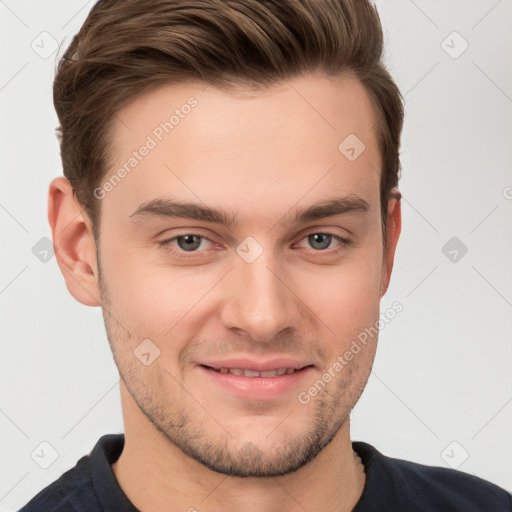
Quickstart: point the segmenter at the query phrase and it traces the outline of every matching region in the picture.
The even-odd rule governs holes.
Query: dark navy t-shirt
[[[366,470],[366,483],[364,491],[352,512],[424,512],[438,511],[445,512],[512,512],[512,495],[501,488],[480,478],[447,468],[427,466],[385,456],[369,444],[362,442],[353,442],[353,448],[360,455]],[[124,434],[108,434],[100,438],[89,455],[83,456],[75,466],[32,498],[19,512],[140,512],[129,500],[118,484],[110,465],[118,460],[124,445]]]

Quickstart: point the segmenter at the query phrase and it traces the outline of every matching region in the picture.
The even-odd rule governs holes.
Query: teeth
[[[229,373],[236,375],[250,377],[274,377],[292,373],[296,370],[293,368],[281,368],[273,370],[259,372],[257,371],[232,368],[219,368],[218,372],[225,374]]]
[[[244,370],[243,373],[244,376],[249,377],[258,377],[260,376],[260,372],[249,370]]]

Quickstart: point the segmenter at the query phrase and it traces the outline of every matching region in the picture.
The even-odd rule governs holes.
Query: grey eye
[[[201,245],[202,237],[195,235],[183,235],[185,236],[180,236],[176,238],[177,243],[180,248],[186,251],[192,251],[196,249]]]
[[[332,235],[328,234],[320,233],[316,233],[314,234],[308,235],[308,241],[314,249],[322,250],[326,249],[330,246],[332,239]]]

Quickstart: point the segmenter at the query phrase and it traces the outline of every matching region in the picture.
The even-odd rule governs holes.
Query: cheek
[[[165,274],[161,272],[156,273],[154,265],[149,266],[142,256],[143,251],[136,248],[128,248],[128,244],[124,245],[120,242],[109,244],[104,244],[101,249],[101,267],[108,294],[108,302],[113,314],[132,331],[136,326],[136,332],[145,334],[147,327],[155,324],[155,320],[161,316],[168,305],[163,301],[166,297],[165,290],[170,291],[173,283],[166,282]]]
[[[131,248],[122,253],[113,245],[102,251],[102,267],[109,294],[109,307],[114,316],[138,339],[148,338],[154,340],[162,349],[169,344],[169,340],[175,342],[190,335],[197,326],[195,322],[198,314],[208,302],[208,293],[219,279],[218,271],[203,269],[180,268],[168,266],[160,255],[150,254],[148,249]]]
[[[345,262],[337,266],[326,267],[319,272],[309,274],[305,271],[296,272],[294,279],[297,284],[298,294],[314,312],[328,324],[332,323],[332,329],[337,333],[340,328],[349,330],[374,319],[379,314],[381,269],[378,252],[369,249],[365,250],[354,251]]]

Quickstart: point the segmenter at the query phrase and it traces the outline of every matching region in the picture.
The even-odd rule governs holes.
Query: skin
[[[111,468],[128,498],[141,510],[349,511],[358,502],[366,476],[354,455],[350,437],[350,413],[364,389],[375,357],[376,336],[306,405],[298,402],[297,393],[308,390],[365,329],[378,321],[380,300],[388,287],[401,226],[399,193],[390,198],[387,222],[388,252],[383,251],[379,195],[380,156],[375,132],[376,117],[365,89],[348,73],[335,82],[315,72],[276,85],[265,91],[223,91],[203,84],[171,85],[141,96],[122,109],[113,131],[113,167],[105,174],[105,182],[170,114],[193,96],[199,103],[132,171],[101,200],[99,262],[89,220],[77,202],[68,181],[61,176],[52,181],[49,192],[49,216],[57,259],[71,294],[84,305],[102,306],[108,337],[119,372],[125,435],[124,452]],[[314,366],[289,389],[273,398],[239,396],[211,382],[197,364],[236,355],[260,359],[290,357],[307,361]],[[143,202],[168,197],[224,209],[239,220],[235,228],[211,221],[131,215]],[[296,224],[290,220],[295,210],[348,194],[362,198],[370,205],[367,213],[348,213]],[[340,142],[353,132],[367,147],[355,161],[349,161],[338,149]],[[264,251],[250,264],[237,254],[237,246],[250,235]],[[133,352],[147,338],[161,351],[158,357],[146,367]],[[194,251],[185,251],[175,237],[190,234],[206,237]],[[327,236],[327,249],[307,236],[318,232],[350,239],[348,247]],[[163,247],[158,242],[174,239]]]

